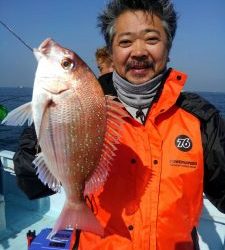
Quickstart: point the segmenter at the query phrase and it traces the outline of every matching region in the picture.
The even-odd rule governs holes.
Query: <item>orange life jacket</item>
[[[202,207],[203,179],[203,153],[199,119],[176,105],[176,101],[186,80],[186,74],[172,70],[166,80],[159,98],[152,106],[144,126],[131,117],[127,119],[118,150],[109,177],[101,191],[91,197],[92,204],[97,217],[105,229],[105,236],[102,238],[94,234],[86,232],[81,232],[79,250],[189,250],[194,250],[191,234],[193,227],[197,226]]]

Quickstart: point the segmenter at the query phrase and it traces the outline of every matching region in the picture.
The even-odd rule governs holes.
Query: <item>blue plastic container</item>
[[[61,230],[50,240],[48,239],[48,235],[51,233],[52,229],[50,228],[45,228],[47,229],[43,229],[35,238],[32,242],[29,248],[29,250],[70,250],[71,244],[73,230]]]

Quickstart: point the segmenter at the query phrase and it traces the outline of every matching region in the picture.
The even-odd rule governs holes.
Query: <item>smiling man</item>
[[[203,190],[220,211],[225,212],[225,198],[223,194],[225,190],[225,170],[224,166],[225,156],[225,130],[224,121],[214,107],[196,94],[181,92],[187,80],[187,75],[174,69],[168,69],[167,64],[177,25],[177,16],[171,0],[111,0],[98,18],[100,27],[113,61],[114,69],[112,76],[113,84],[113,89],[103,87],[106,94],[116,94],[130,115],[125,124],[117,154],[112,163],[112,170],[102,190],[92,196],[92,205],[97,216],[106,230],[103,238],[87,232],[81,232],[79,249],[87,249],[160,250],[195,250],[199,249],[197,233],[196,229],[202,209]],[[219,189],[216,183],[221,184]]]

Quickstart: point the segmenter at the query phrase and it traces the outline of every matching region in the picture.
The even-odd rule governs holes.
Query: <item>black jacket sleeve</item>
[[[211,119],[207,123],[203,123],[202,128],[202,135],[203,141],[205,145],[204,151],[205,159],[204,186],[204,192],[209,200],[217,207],[217,209],[224,213],[225,213],[225,122],[218,113],[211,117]]]
[[[20,189],[27,195],[29,199],[34,199],[39,198],[53,194],[55,193],[41,182],[36,174],[36,169],[32,163],[38,150],[41,151],[37,147],[37,140],[35,131],[34,126],[30,126],[32,127],[25,128],[21,135],[19,139],[19,147],[15,154],[13,158],[15,174],[17,179],[17,183]]]
[[[204,192],[206,196],[219,211],[225,213],[225,120],[221,116],[218,110],[211,104],[203,98],[196,94],[194,93],[183,92],[176,103],[187,111],[198,117],[201,122],[201,132],[204,154]]]

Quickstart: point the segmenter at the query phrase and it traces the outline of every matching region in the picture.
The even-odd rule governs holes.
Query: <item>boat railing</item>
[[[0,158],[2,165],[4,171],[8,172],[13,175],[15,175],[13,160],[12,160],[15,153],[15,152],[10,151],[6,150],[2,150],[1,152],[0,150]]]

